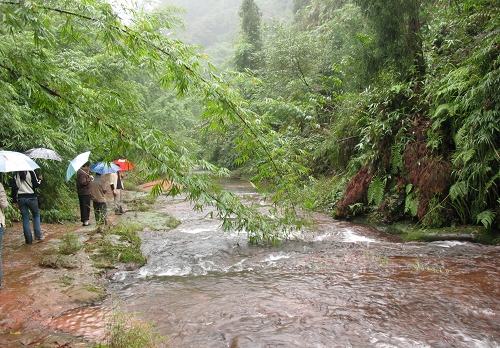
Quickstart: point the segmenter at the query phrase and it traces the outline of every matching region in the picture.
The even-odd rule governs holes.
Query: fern
[[[418,202],[418,197],[415,192],[412,192],[413,185],[409,183],[406,187],[406,193],[407,195],[405,199],[405,213],[408,212],[410,213],[412,217],[413,217],[417,216],[418,210],[419,200]]]
[[[468,187],[466,181],[458,181],[450,187],[449,194],[451,201],[451,203],[463,223],[466,223],[467,219],[466,217],[470,215],[470,211],[467,198],[468,196]]]
[[[368,189],[367,195],[368,197],[368,204],[373,203],[378,206],[382,203],[384,197],[385,185],[385,180],[381,180],[378,176],[371,183]]]
[[[468,189],[467,185],[465,181],[460,181],[453,184],[450,188],[450,197],[453,201],[466,198],[468,194]]]
[[[403,167],[403,161],[401,151],[401,147],[397,144],[396,144],[392,146],[391,169],[391,173],[398,173],[400,169],[404,168]]]
[[[491,210],[485,210],[478,214],[476,218],[476,222],[479,223],[479,222],[483,224],[484,227],[488,229],[490,227],[491,227],[495,219],[495,212]]]

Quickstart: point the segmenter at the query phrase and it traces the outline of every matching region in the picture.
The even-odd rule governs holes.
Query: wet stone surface
[[[371,347],[414,347],[499,348],[500,342],[500,248],[459,241],[444,241],[428,243],[404,243],[398,238],[363,225],[337,221],[316,213],[314,229],[276,247],[248,244],[244,232],[225,233],[220,230],[218,221],[207,218],[207,213],[194,212],[191,205],[183,200],[159,197],[152,212],[129,212],[116,218],[144,223],[142,235],[143,251],[149,262],[139,269],[117,269],[109,279],[82,258],[77,268],[41,268],[38,262],[67,230],[71,230],[82,238],[89,238],[90,230],[75,226],[47,227],[47,238],[41,243],[24,247],[20,225],[10,227],[4,240],[4,272],[6,287],[0,291],[0,347],[20,347],[30,345],[81,347],[103,338],[105,317],[118,299],[121,308],[153,324],[171,347],[241,347],[313,347],[318,348]],[[111,296],[102,301],[84,284],[105,285]],[[233,190],[245,195],[249,187],[238,185]],[[171,215],[181,223],[171,229]]]

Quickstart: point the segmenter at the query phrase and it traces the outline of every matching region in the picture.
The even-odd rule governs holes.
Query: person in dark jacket
[[[77,172],[77,176],[76,180],[77,182],[77,191],[79,199],[80,210],[81,220],[83,226],[88,226],[89,224],[90,211],[91,197],[91,186],[90,184],[94,178],[89,172],[90,170],[90,163],[88,160]]]
[[[33,238],[30,227],[30,211],[33,218],[33,227],[35,236],[35,240],[41,241],[42,237],[40,221],[40,215],[38,202],[38,198],[35,189],[41,185],[42,176],[37,177],[34,171],[19,171],[14,174],[11,182],[12,190],[12,201],[14,206],[19,208],[22,215],[23,231],[26,244],[32,244]]]
[[[96,177],[91,183],[91,193],[96,222],[96,225],[106,225],[107,219],[107,210],[106,195],[108,186],[106,182],[99,173],[96,173]]]

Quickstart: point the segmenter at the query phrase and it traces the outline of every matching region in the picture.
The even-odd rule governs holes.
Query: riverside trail
[[[120,265],[114,270],[106,272],[95,267],[94,263],[84,249],[72,256],[64,266],[46,267],[40,266],[40,261],[47,256],[58,256],[57,248],[66,234],[75,234],[85,246],[94,242],[93,237],[96,228],[92,211],[91,213],[91,225],[83,228],[80,222],[61,224],[41,223],[44,241],[30,245],[25,245],[21,222],[14,222],[5,229],[3,239],[3,287],[0,291],[0,348],[33,346],[56,347],[89,347],[95,344],[95,341],[67,331],[65,326],[59,327],[58,318],[66,312],[102,302],[108,275],[119,269]],[[124,191],[125,201],[134,199],[138,194],[146,195],[157,182],[151,182],[140,186],[145,192]],[[107,215],[111,224],[117,224],[128,215]],[[104,325],[104,314],[96,311],[95,317],[91,319]],[[107,198],[109,207],[111,207],[113,199],[110,193]],[[133,212],[129,212],[129,218]]]

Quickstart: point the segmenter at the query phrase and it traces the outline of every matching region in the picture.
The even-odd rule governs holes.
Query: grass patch
[[[154,196],[150,194],[149,194],[142,196],[137,199],[137,202],[142,204],[153,205],[156,201],[157,197]]]
[[[420,241],[429,242],[441,240],[452,240],[475,241],[479,241],[478,236],[483,228],[480,226],[458,226],[435,228],[422,228],[413,224],[401,222],[402,223],[397,223],[392,226],[392,230],[402,237],[406,241]],[[485,238],[482,242],[487,242]]]
[[[106,270],[110,269],[114,269],[116,267],[109,263],[96,263],[92,265],[94,266],[93,267],[100,269]]]
[[[101,299],[102,299],[106,296],[107,292],[106,293],[106,288],[101,286],[96,286],[92,284],[88,284],[83,287],[88,291],[91,292],[98,294]]]
[[[367,220],[362,217],[357,217],[354,222],[367,224],[377,229],[400,237],[405,241],[415,241],[428,242],[444,240],[453,240],[479,242],[480,243],[494,245],[500,241],[497,231],[488,231],[481,226],[473,225],[460,225],[436,228],[424,228],[414,221],[410,220],[400,221],[390,225],[387,225]]]
[[[158,334],[151,323],[141,321],[137,319],[135,315],[126,313],[123,311],[114,310],[106,326],[106,337],[104,341],[93,348],[146,348],[169,347],[165,343],[165,338]]]
[[[65,276],[61,276],[59,280],[63,286],[70,286],[73,282],[75,278],[69,276],[63,275]]]
[[[447,269],[440,266],[429,265],[421,264],[419,260],[417,259],[416,259],[413,264],[413,268],[417,271],[424,271],[433,273],[446,274],[450,273],[452,271],[449,269]]]
[[[130,222],[132,223],[121,224],[111,229],[103,231],[103,238],[92,245],[88,248],[96,253],[92,257],[93,260],[101,264],[116,263],[116,262],[127,263],[134,263],[139,266],[143,265],[147,262],[146,258],[142,255],[141,248],[141,241],[137,233],[143,229],[141,225],[136,223]]]
[[[75,234],[71,233],[66,233],[61,240],[61,243],[58,248],[59,253],[65,255],[69,255],[74,254],[79,251],[82,247],[82,245],[78,238]]]
[[[500,245],[500,234],[498,230],[494,230],[483,228],[477,232],[477,239],[480,243],[490,245]]]
[[[153,208],[152,207],[156,202],[157,197],[145,192],[138,192],[138,194],[136,194],[131,198],[127,200],[123,201],[126,203],[129,210],[139,211],[142,212],[149,211]]]

